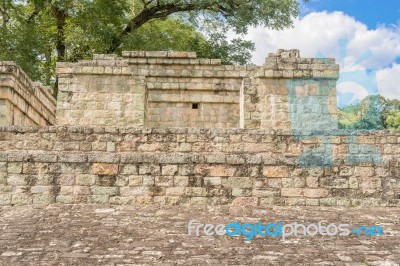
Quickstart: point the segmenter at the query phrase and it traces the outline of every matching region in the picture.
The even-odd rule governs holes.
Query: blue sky
[[[294,20],[293,26],[282,30],[274,30],[263,27],[250,28],[245,38],[255,43],[255,50],[252,60],[254,64],[262,65],[268,53],[275,52],[279,49],[299,49],[301,57],[318,57],[319,53],[329,58],[335,58],[340,67],[341,73],[361,71],[366,71],[375,85],[376,92],[388,98],[395,99],[400,99],[400,0],[313,0],[301,5],[302,14]],[[355,103],[371,94],[363,85],[356,82],[338,82],[337,87],[339,105]],[[340,48],[343,44],[343,40],[346,40],[347,53],[344,59]],[[369,54],[369,58],[364,58],[364,54]],[[366,60],[357,60],[362,57]]]
[[[303,15],[313,12],[327,11],[329,12],[336,11],[340,11],[353,17],[358,21],[362,22],[367,25],[369,29],[374,29],[378,26],[383,24],[388,27],[398,25],[400,22],[400,0],[312,0],[304,5]]]
[[[316,0],[312,0],[307,3],[302,5],[302,12],[299,18],[303,18],[308,15],[313,13],[324,12],[331,13],[337,11],[341,12],[345,15],[354,18],[354,20],[365,25],[370,32],[374,32],[378,29],[392,29],[398,33],[400,22],[400,0]],[[355,103],[361,100],[361,98],[366,96],[359,84],[340,84],[339,82],[338,105],[341,106],[346,105],[352,102]],[[377,93],[385,94],[392,96],[392,98],[400,98],[400,91],[391,84],[389,88],[382,88],[388,85],[387,81],[381,79],[380,82],[381,86],[374,86]],[[390,63],[389,61],[379,67],[368,67],[376,71],[384,71],[388,72],[391,68],[391,74],[400,75],[398,71],[393,71],[392,67],[398,67],[394,70],[397,70],[400,63],[400,54],[397,54]],[[353,101],[356,96],[358,91],[358,98]],[[390,79],[386,73],[386,79]]]
[[[340,11],[347,15],[352,17],[357,21],[361,22],[367,26],[370,31],[381,27],[397,29],[400,25],[400,0],[310,0],[310,1],[302,5],[302,11],[300,17],[302,18],[310,13],[321,12],[331,12]],[[394,60],[400,65],[400,55]]]

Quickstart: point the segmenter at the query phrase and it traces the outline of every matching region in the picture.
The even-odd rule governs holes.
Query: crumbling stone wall
[[[58,127],[0,127],[0,205],[63,203],[136,204],[206,204],[279,205],[400,206],[400,134],[385,132],[326,132],[323,137],[309,133],[301,138],[294,137],[290,131],[235,129],[189,129],[185,128],[163,129],[150,129],[131,127]],[[331,139],[332,165],[306,167],[298,162],[304,153],[323,147],[321,139]],[[355,162],[351,157],[368,158],[376,156],[370,146],[375,146],[380,155],[376,160]],[[349,134],[354,141],[349,143]]]
[[[11,125],[38,125],[43,126],[50,125],[54,125],[55,121],[56,101],[52,95],[50,88],[45,87],[40,84],[32,82],[19,66],[18,66],[13,62],[0,62],[0,125],[4,126]]]
[[[244,77],[247,72],[242,72],[246,67],[220,66],[220,60],[206,59],[197,59],[195,53],[185,52],[124,52],[122,58],[102,55],[95,56],[93,61],[81,61],[77,63],[58,63],[57,72],[60,78],[57,119],[57,125],[90,125],[123,126],[172,127],[201,127],[206,128],[219,127],[223,128],[230,127],[235,128],[239,127],[239,93],[241,85],[240,73]]]
[[[329,121],[333,127],[337,126],[335,106],[328,112],[328,102],[336,104],[335,83],[338,77],[339,68],[332,59],[316,59],[300,58],[298,50],[279,50],[277,54],[270,54],[264,66],[241,66],[221,65],[221,61],[216,59],[198,59],[195,52],[143,52],[139,51],[123,52],[123,58],[106,55],[95,56],[94,60],[75,63],[58,63],[57,72],[60,78],[57,119],[57,125],[145,126],[150,127],[249,128],[291,129],[296,122],[296,110],[300,109],[300,104],[304,107],[302,120],[306,121],[318,129],[320,121]],[[308,96],[307,100],[300,103],[296,102],[296,97]],[[293,86],[296,94],[291,94],[293,81],[302,83]]]
[[[127,52],[123,54],[128,60],[130,65],[146,77],[147,100],[146,107],[146,127],[186,127],[209,128],[239,128],[239,94],[241,85],[240,70],[245,70],[245,67],[221,66],[221,60],[213,59],[196,59],[196,53],[184,52]]]
[[[320,59],[300,58],[298,50],[280,50],[275,54],[270,54],[263,66],[239,66],[221,65],[221,61],[216,59],[197,59],[195,53],[187,52],[124,52],[122,58],[112,55],[96,55],[93,60],[74,63],[58,63],[59,91],[57,106],[57,125],[124,126],[220,128],[320,129],[337,129],[336,84],[339,68],[332,59]],[[0,66],[0,87],[2,94],[0,101],[1,125],[55,125],[55,101],[48,89],[31,81],[15,63],[3,62]]]
[[[244,120],[243,127],[248,128],[279,129],[288,129],[297,130],[301,129],[318,130],[326,129],[324,130],[337,129],[338,125],[338,113],[336,93],[336,82],[339,77],[339,68],[334,59],[300,58],[299,50],[284,50],[280,49],[276,54],[270,54],[266,59],[266,63],[248,78],[244,79],[244,104],[243,108],[244,116]]]
[[[234,204],[247,205],[400,206],[400,142],[400,135],[388,132],[358,132],[338,130],[335,83],[338,76],[338,67],[333,60],[300,58],[297,50],[279,50],[277,54],[270,54],[264,66],[222,66],[219,60],[197,59],[195,53],[181,52],[124,52],[122,59],[112,55],[96,55],[94,60],[75,63],[59,63],[57,67],[59,78],[59,92],[56,127],[43,126],[54,123],[55,101],[44,87],[33,84],[15,64],[4,62],[0,64],[0,108],[3,125],[23,124],[43,127],[0,127],[0,205],[64,203],[137,204]]]
[[[78,64],[70,63],[57,63],[57,72],[59,79],[59,92],[57,100],[57,125],[111,125],[120,126],[129,125],[144,126],[145,96],[145,85],[142,77],[133,75],[127,61],[117,59],[117,57],[112,55],[98,55],[91,61],[82,61]]]

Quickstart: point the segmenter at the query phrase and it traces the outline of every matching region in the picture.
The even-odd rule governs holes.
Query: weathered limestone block
[[[256,197],[237,197],[233,202],[234,205],[245,206],[257,206],[258,204],[258,198]]]
[[[265,166],[263,170],[263,174],[265,177],[274,178],[285,178],[289,177],[289,170],[287,166]]]
[[[116,164],[97,163],[94,163],[92,167],[92,172],[93,174],[102,175],[114,175],[118,174],[118,165]]]
[[[303,190],[304,196],[310,198],[323,198],[328,196],[329,194],[329,190],[325,188],[315,188],[317,189],[312,188],[308,188]]]
[[[5,126],[10,125],[43,126],[55,124],[56,101],[51,94],[50,88],[42,86],[41,84],[33,82],[15,62],[0,62],[0,125]]]

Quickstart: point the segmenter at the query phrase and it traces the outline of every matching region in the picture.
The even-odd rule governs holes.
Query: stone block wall
[[[57,127],[0,127],[0,205],[9,205],[64,203],[135,204],[211,204],[267,205],[350,206],[400,206],[400,134],[385,132],[370,132],[328,131],[322,136],[309,133],[301,138],[293,137],[291,131],[235,129],[206,129],[168,128],[150,129],[131,127]],[[326,145],[321,140],[330,138],[331,165],[311,167],[304,167],[299,162],[302,155]]]
[[[11,125],[38,125],[43,126],[56,124],[55,123],[56,100],[52,97],[50,88],[45,87],[40,84],[31,81],[21,68],[13,62],[0,62],[0,125],[4,126]]]
[[[235,128],[239,127],[239,94],[241,83],[240,74],[246,75],[246,67],[222,66],[220,60],[202,59],[197,59],[195,53],[185,52],[124,52],[122,58],[110,55],[101,55],[95,56],[93,61],[81,61],[77,63],[58,63],[57,72],[60,79],[57,118],[57,125],[90,125],[123,126],[172,127]]]
[[[242,82],[239,74],[245,75],[247,67],[233,66],[221,66],[221,60],[213,59],[196,59],[196,53],[186,52],[126,52],[122,54],[133,70],[146,77],[145,81],[147,92],[146,115],[146,127],[186,127],[209,128],[239,128],[239,95]]]
[[[57,72],[59,79],[59,92],[57,100],[57,125],[92,125],[96,126],[113,125],[118,126],[131,125],[144,126],[145,96],[145,86],[143,77],[133,76],[130,68],[127,62],[112,55],[99,55],[94,57],[94,61],[80,61],[80,63],[57,63]]]
[[[298,50],[278,50],[277,54],[270,54],[266,59],[266,63],[254,74],[250,77],[245,79],[243,91],[244,102],[243,113],[244,111],[243,124],[244,128],[281,129],[301,130],[305,129],[309,130],[334,129],[338,127],[338,113],[336,93],[336,82],[339,77],[339,66],[335,64],[335,59],[300,58]]]
[[[277,54],[270,54],[264,66],[243,66],[221,65],[221,61],[216,59],[198,59],[195,52],[145,52],[139,51],[123,52],[122,58],[110,55],[98,55],[91,61],[81,61],[77,63],[58,63],[57,72],[60,78],[57,119],[57,125],[67,125],[142,126],[158,128],[175,127],[214,128],[257,128],[290,129],[298,122],[295,110],[302,109],[297,105],[301,104],[307,114],[299,120],[309,122],[311,118],[316,129],[320,129],[319,121],[328,119],[334,126],[337,110],[327,111],[328,100],[336,104],[335,83],[338,77],[339,68],[332,59],[318,59],[300,58],[297,50],[279,50]],[[305,87],[303,94],[296,94],[301,86]],[[291,87],[294,82],[303,83],[294,87],[295,94]],[[307,101],[297,102],[303,96],[307,96]]]

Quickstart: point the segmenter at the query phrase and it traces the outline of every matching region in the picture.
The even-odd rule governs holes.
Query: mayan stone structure
[[[338,110],[336,96],[336,82],[339,77],[339,66],[335,64],[335,59],[300,58],[299,50],[278,50],[277,54],[270,54],[266,59],[265,64],[243,80],[242,96],[244,101],[243,106],[243,118],[242,127],[247,128],[278,129],[283,129],[302,130],[306,129],[313,130],[324,130],[337,129]]]
[[[77,63],[59,63],[57,69],[60,84],[57,111],[57,125],[106,126],[186,127],[207,128],[248,128],[291,129],[290,107],[296,109],[298,104],[289,100],[304,97],[306,101],[300,105],[307,107],[298,111],[303,115],[300,120],[310,124],[315,128],[336,128],[335,118],[337,114],[335,85],[338,78],[339,66],[331,59],[322,59],[300,58],[298,50],[279,50],[276,55],[271,53],[262,67],[222,65],[220,60],[212,59],[196,59],[196,53],[186,52],[124,52],[122,59],[111,55],[98,55],[91,61],[81,61]]]
[[[339,70],[333,59],[300,58],[298,50],[280,50],[275,54],[269,54],[263,66],[225,66],[218,60],[197,58],[194,52],[124,52],[122,58],[112,55],[96,55],[93,60],[58,64],[59,90],[56,118],[54,123],[55,101],[45,88],[33,84],[14,63],[1,63],[0,86],[6,107],[13,106],[1,113],[8,126],[0,128],[0,205],[13,205],[67,203],[130,204],[209,204],[326,206],[400,206],[400,134],[382,131],[364,132],[338,130],[335,86]]]
[[[45,87],[40,84],[32,82],[22,69],[13,62],[0,62],[0,125],[4,126],[11,125],[36,125],[40,126],[53,125],[55,124],[56,101],[51,94],[50,89]]]
[[[315,136],[300,141],[288,131],[233,129],[160,128],[156,129],[125,127],[72,127],[58,126],[37,128],[29,127],[16,127],[0,128],[0,205],[13,205],[63,203],[129,204],[208,204],[212,205],[225,204],[252,205],[266,206],[270,205],[323,206],[400,206],[399,192],[400,188],[400,134],[362,132],[354,136],[358,144],[348,144],[348,131],[332,137],[332,166],[303,167],[299,162],[300,155],[321,146],[321,137]],[[381,153],[381,160],[359,163],[349,160],[349,156],[375,157],[369,145],[374,145]]]

